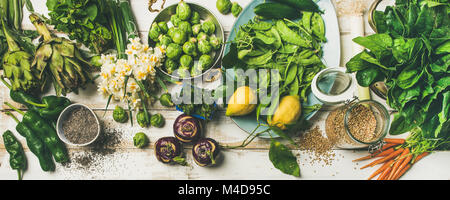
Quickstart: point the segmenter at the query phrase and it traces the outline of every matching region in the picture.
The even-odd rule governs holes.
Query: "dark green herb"
[[[441,139],[447,139],[450,133],[449,102],[450,71],[448,70],[450,53],[448,46],[450,34],[450,19],[448,14],[449,4],[445,1],[411,0],[397,1],[395,6],[388,6],[384,12],[380,11],[375,12],[374,21],[378,33],[365,37],[358,37],[352,40],[368,49],[353,57],[346,65],[348,72],[355,72],[358,83],[363,86],[368,86],[378,81],[385,81],[388,87],[387,102],[389,106],[399,111],[394,117],[389,134],[397,135],[407,132],[419,127],[424,138]]]

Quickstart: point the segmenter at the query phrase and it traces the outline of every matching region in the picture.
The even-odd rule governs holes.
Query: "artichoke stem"
[[[40,18],[40,17],[35,14],[32,14],[29,16],[30,20],[36,28],[38,33],[43,36],[44,40],[44,41],[48,41],[52,39],[51,33],[50,32],[43,21]]]

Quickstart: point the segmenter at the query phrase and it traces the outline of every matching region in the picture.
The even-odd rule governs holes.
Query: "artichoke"
[[[39,72],[31,67],[32,57],[30,53],[25,51],[19,46],[17,42],[17,38],[15,38],[2,20],[1,24],[3,29],[4,35],[6,39],[8,47],[7,52],[3,56],[1,65],[3,65],[5,77],[11,82],[7,85],[11,90],[15,91],[20,90],[29,93],[34,93],[38,91],[40,87],[42,82],[38,79]]]
[[[43,41],[38,45],[34,59],[31,67],[37,69],[40,73],[39,79],[44,80],[49,76],[53,82],[57,96],[64,95],[71,92],[77,92],[79,87],[84,88],[87,83],[92,82],[92,78],[87,70],[89,68],[94,68],[91,64],[83,58],[75,43],[64,38],[57,37],[53,37],[42,20],[36,14],[30,14],[30,20],[36,28],[39,34],[43,36]]]

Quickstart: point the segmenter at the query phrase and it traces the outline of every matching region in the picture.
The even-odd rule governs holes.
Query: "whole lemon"
[[[257,97],[256,94],[250,87],[246,86],[242,86],[238,88],[237,89],[231,97],[228,102],[228,106],[226,112],[226,116],[241,116],[246,115],[250,113],[255,109],[257,105],[257,100],[256,102]]]
[[[297,121],[299,118],[301,114],[301,107],[300,100],[299,96],[284,96],[281,100],[275,112],[271,119],[272,120],[268,120],[268,124],[272,126],[276,126],[283,130],[285,130],[287,124],[291,124]]]

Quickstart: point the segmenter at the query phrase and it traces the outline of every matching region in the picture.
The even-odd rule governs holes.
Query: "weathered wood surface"
[[[150,113],[162,113],[166,119],[166,125],[162,128],[153,128],[143,129],[136,125],[131,127],[129,123],[125,124],[115,123],[112,119],[112,109],[108,110],[103,118],[103,110],[107,100],[97,94],[95,85],[92,85],[78,95],[70,94],[68,97],[75,102],[83,103],[94,109],[102,123],[103,135],[114,138],[106,139],[104,144],[92,147],[69,147],[71,163],[63,165],[58,164],[55,172],[50,173],[44,172],[40,169],[37,158],[32,154],[26,146],[26,141],[16,133],[27,153],[28,167],[23,179],[297,179],[291,176],[285,175],[273,167],[268,158],[269,141],[257,138],[254,142],[244,149],[227,150],[222,153],[221,164],[216,167],[208,168],[199,167],[192,160],[190,145],[185,146],[184,152],[186,153],[189,166],[166,165],[157,161],[154,155],[153,144],[160,137],[173,135],[172,128],[173,121],[181,113],[173,109],[163,107],[157,103],[151,109]],[[313,156],[304,151],[295,150],[301,169],[301,179],[365,179],[373,170],[358,170],[366,162],[354,163],[350,161],[366,154],[364,150],[350,150],[334,149],[335,156],[330,164],[311,160]],[[450,179],[450,172],[448,168],[450,161],[450,152],[435,152],[413,167],[403,178],[408,179]],[[205,135],[215,139],[222,144],[235,145],[239,144],[249,135],[237,126],[221,110],[215,119],[208,124]],[[147,7],[148,0],[131,0],[134,13],[137,20],[142,39],[145,43],[147,32],[156,14],[148,12]],[[352,24],[347,23],[348,16],[338,16],[341,35],[341,67],[352,57],[351,42],[352,37],[351,32]],[[8,129],[15,131],[15,122],[3,112],[9,110],[3,105],[5,101],[11,102],[8,89],[0,84],[0,132]],[[0,179],[16,179],[16,172],[10,169],[8,162],[9,157],[1,140],[0,145]],[[189,0],[209,7],[219,19],[228,34],[235,19],[232,15],[223,16],[215,8],[215,0]],[[141,131],[145,132],[149,137],[151,145],[144,149],[136,149],[131,142],[134,134]],[[311,119],[313,126],[318,126],[324,131],[324,122],[329,111],[335,108],[326,106]],[[47,11],[44,1],[32,0],[35,10],[46,15]],[[22,25],[27,29],[34,29],[26,17]],[[245,7],[251,0],[239,0],[240,5]],[[369,34],[374,33],[366,23],[365,33]],[[175,0],[167,0],[166,6],[178,2]],[[366,0],[366,5],[370,4],[372,0]],[[17,112],[12,113],[17,116],[22,118]],[[374,95],[375,99],[383,101]],[[366,22],[368,15],[364,15]],[[396,136],[405,137],[406,135]]]

